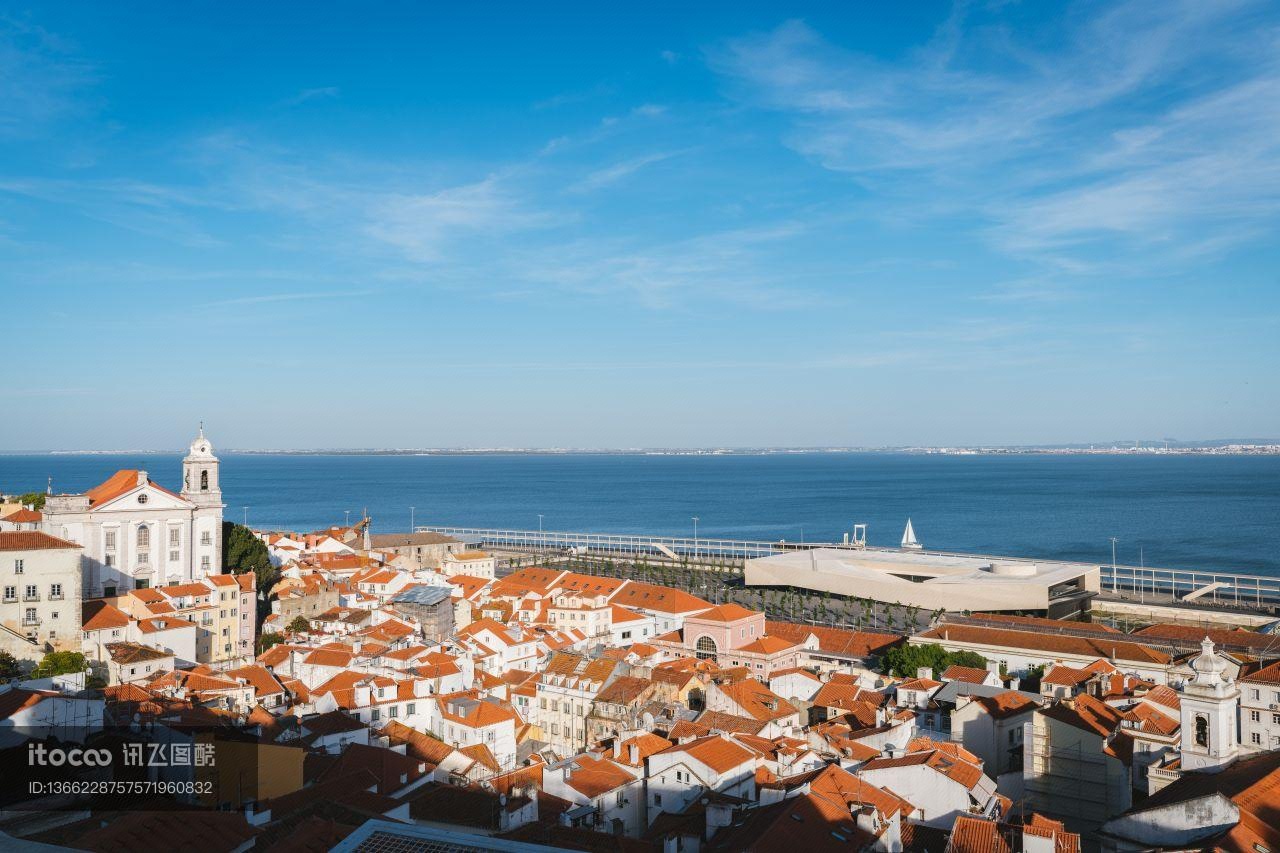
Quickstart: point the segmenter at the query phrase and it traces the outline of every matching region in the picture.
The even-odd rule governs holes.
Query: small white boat
[[[907,550],[922,550],[923,546],[916,538],[911,520],[909,517],[901,541],[901,548]]]

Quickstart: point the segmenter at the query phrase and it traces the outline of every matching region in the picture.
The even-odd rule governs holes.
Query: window
[[[539,700],[540,705],[540,709],[545,710],[547,709],[547,701],[545,697]]]
[[[201,535],[201,545],[207,546],[212,544],[211,533],[207,531],[203,531]]]
[[[16,586],[4,586],[3,597],[6,602],[16,601],[17,597]]]
[[[714,640],[710,637],[704,635],[697,640],[696,645],[696,655],[699,660],[715,660],[717,656],[717,646]]]
[[[388,716],[393,719],[398,717],[398,706],[392,704],[389,708]]]
[[[57,611],[53,611],[51,614],[51,619],[55,620],[59,619],[60,613]]]
[[[202,556],[201,561],[201,569],[206,573],[208,572],[211,566],[211,558],[208,556]]]
[[[653,805],[656,807],[661,806],[662,803],[662,799],[660,794],[655,793],[653,796]]]
[[[175,563],[180,561],[180,552],[176,550],[170,550],[168,557],[170,563]]]
[[[26,608],[24,614],[24,624],[31,625],[37,624],[39,622],[36,608]]]
[[[625,794],[624,790],[618,790],[616,796],[616,805],[621,808],[625,803]]]
[[[14,570],[16,574],[22,574],[24,571],[24,560],[20,559],[15,559]]]
[[[169,545],[172,547],[177,547],[180,543],[180,529],[176,527],[169,527]]]
[[[138,495],[137,499],[137,503],[142,504],[146,504],[149,498],[147,494],[143,493]]]
[[[28,600],[33,600],[38,598],[38,589],[36,585],[32,584],[26,586],[24,592],[24,598]]]
[[[1197,715],[1194,726],[1195,730],[1194,738],[1196,746],[1207,747],[1209,746],[1208,718],[1203,715]]]
[[[1254,689],[1251,691],[1253,700],[1260,700],[1260,689]]]
[[[144,524],[140,526],[137,531],[137,548],[141,551],[149,548],[150,542],[150,527]]]
[[[416,712],[416,703],[407,703],[406,710],[406,714],[410,716],[414,715]]]
[[[374,708],[371,712],[371,721],[377,721],[381,718],[381,713],[380,709]]]
[[[1254,710],[1250,712],[1250,721],[1256,723],[1260,721],[1260,711]]]
[[[200,491],[206,491],[209,489],[209,483],[208,470],[203,470],[200,475]]]
[[[1254,744],[1261,744],[1261,737],[1260,733],[1255,732],[1251,734],[1251,742]]]
[[[104,560],[104,565],[109,567],[115,565],[115,554],[106,554]]]
[[[109,550],[115,549],[116,545],[116,532],[112,530],[104,532],[105,542],[105,548]]]
[[[1280,714],[1272,714],[1272,725],[1280,725]]]
[[[50,595],[52,599],[59,599],[62,597],[63,593],[62,585],[59,583],[55,583],[50,585]]]

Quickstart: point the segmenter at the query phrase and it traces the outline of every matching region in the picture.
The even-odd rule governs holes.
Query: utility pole
[[[1116,548],[1117,538],[1113,536],[1110,538],[1112,553],[1112,574],[1113,586],[1118,586],[1118,580],[1116,572]]]

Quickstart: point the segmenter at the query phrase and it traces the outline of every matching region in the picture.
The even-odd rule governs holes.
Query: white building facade
[[[134,589],[190,582],[221,571],[222,548],[221,535],[223,504],[219,480],[220,464],[201,428],[183,461],[183,489],[177,494],[151,481],[146,471],[127,469],[116,472],[110,479],[84,493],[47,496],[42,529],[51,535],[83,545],[82,588],[85,597],[115,596]]]
[[[77,544],[34,531],[0,532],[0,624],[8,630],[0,641],[0,646],[22,661],[38,662],[47,650],[78,650],[81,613],[80,575],[81,549]]]

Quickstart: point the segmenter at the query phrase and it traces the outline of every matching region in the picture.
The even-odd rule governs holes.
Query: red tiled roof
[[[944,624],[917,635],[916,639],[937,640],[1066,654],[1074,654],[1094,659],[1101,657],[1133,663],[1168,665],[1172,658],[1166,653],[1132,640],[1113,639],[1109,636],[1080,637],[971,625]]]
[[[123,628],[129,624],[130,620],[129,616],[114,606],[101,599],[84,601],[82,608],[82,631],[92,631]]]
[[[952,665],[942,674],[941,678],[944,682],[951,681],[958,681],[966,683],[981,684],[986,680],[989,674],[988,670],[980,668],[956,665]]]
[[[890,648],[903,642],[905,638],[900,635],[885,633],[869,632],[768,620],[766,624],[766,634],[789,640],[795,643],[802,643],[811,635],[817,638],[820,650],[824,652],[862,658],[882,654]]]
[[[75,543],[55,537],[40,531],[2,531],[0,535],[0,551],[50,550],[55,549],[78,549],[83,547]]]
[[[947,849],[948,853],[1011,853],[1011,847],[1002,835],[998,825],[993,821],[966,815],[960,815],[956,819],[951,832],[950,841]]]
[[[759,611],[753,611],[731,602],[713,607],[707,610],[694,614],[687,618],[699,620],[724,623],[737,621],[758,615]]]

